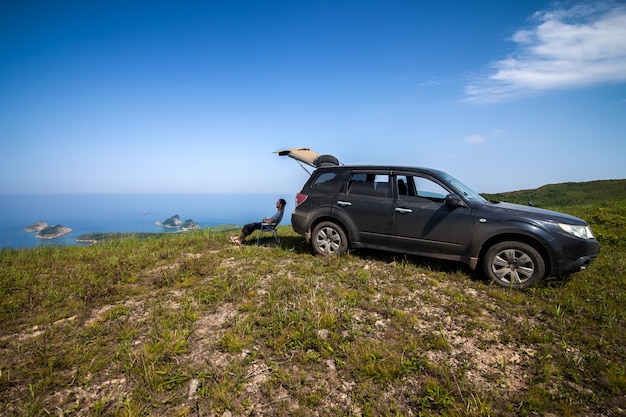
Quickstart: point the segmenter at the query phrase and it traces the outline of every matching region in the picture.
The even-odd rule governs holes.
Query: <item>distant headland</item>
[[[61,225],[48,226],[46,222],[40,221],[23,229],[27,232],[32,232],[36,233],[35,237],[42,239],[53,239],[64,235],[72,232],[72,229]]]

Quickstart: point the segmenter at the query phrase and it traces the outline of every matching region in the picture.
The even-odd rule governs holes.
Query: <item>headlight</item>
[[[560,228],[566,232],[575,236],[579,238],[586,239],[593,239],[594,237],[590,227],[588,226],[574,225],[559,223]]]

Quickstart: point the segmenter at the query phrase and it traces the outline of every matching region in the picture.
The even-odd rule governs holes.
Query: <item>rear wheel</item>
[[[347,251],[348,244],[346,235],[342,228],[333,222],[327,221],[319,224],[313,229],[311,243],[316,253],[323,255],[341,255]]]
[[[544,259],[536,249],[525,243],[513,241],[506,241],[495,244],[487,250],[483,259],[483,269],[488,278],[500,285],[504,287],[515,288],[524,288],[530,286],[544,278],[546,271]]]

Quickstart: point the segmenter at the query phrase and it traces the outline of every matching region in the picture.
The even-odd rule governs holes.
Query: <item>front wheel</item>
[[[484,273],[493,281],[502,286],[516,289],[529,287],[544,278],[546,271],[545,262],[543,258],[537,250],[531,246],[525,243],[513,241],[504,241],[496,244],[489,248],[485,254],[482,262]]]
[[[313,229],[311,243],[316,253],[323,255],[341,255],[347,251],[348,244],[346,235],[342,228],[335,223],[327,221],[319,224]]]

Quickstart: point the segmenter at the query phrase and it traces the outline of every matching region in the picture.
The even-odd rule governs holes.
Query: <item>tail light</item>
[[[303,203],[308,197],[308,195],[300,193],[297,193],[296,196],[295,203],[295,207],[297,207]]]

